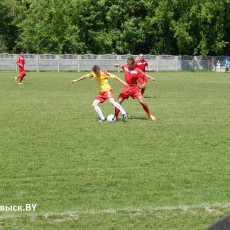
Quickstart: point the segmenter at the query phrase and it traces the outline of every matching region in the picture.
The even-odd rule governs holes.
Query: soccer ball
[[[107,121],[110,122],[115,122],[116,121],[116,117],[112,114],[111,114],[107,116]]]

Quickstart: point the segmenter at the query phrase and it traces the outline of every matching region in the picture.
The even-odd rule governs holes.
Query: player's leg
[[[141,89],[141,93],[143,96],[146,88],[146,86],[142,88]]]
[[[155,122],[156,120],[156,118],[152,115],[151,114],[151,113],[147,104],[148,103],[145,103],[142,95],[141,95],[137,98],[139,102],[140,103],[150,119]]]
[[[123,116],[123,120],[126,120],[128,117],[128,115],[121,105],[121,104],[115,101],[114,98],[108,98],[109,102],[114,105],[115,109],[115,115],[116,113],[116,108],[117,110],[117,111],[121,111],[121,112]],[[115,117],[117,118],[116,115]]]
[[[105,121],[104,115],[103,114],[99,106],[97,105],[101,102],[99,101],[101,100],[95,99],[92,105],[94,108],[94,109],[99,116],[101,118],[97,121]]]
[[[117,120],[120,110],[120,108],[119,110],[116,106],[115,108],[115,116]],[[125,99],[124,99],[120,97],[119,98],[117,102],[118,103],[121,105],[122,103]]]
[[[18,83],[19,85],[24,84],[22,82],[23,78],[23,74],[21,74],[19,75],[17,81],[18,79]]]
[[[19,81],[17,80],[20,79],[22,74],[21,75],[21,71],[18,76],[15,77],[15,81]]]
[[[27,74],[21,74],[19,78],[19,84],[22,84],[22,82],[24,78],[26,75]]]
[[[118,99],[117,103],[119,103],[121,105],[123,101],[129,98],[129,96],[130,92],[129,87],[123,87],[118,97]],[[120,108],[119,110],[116,106],[115,109],[115,116],[117,120],[120,110]],[[126,116],[125,120],[127,118]],[[123,118],[124,120],[124,117]]]

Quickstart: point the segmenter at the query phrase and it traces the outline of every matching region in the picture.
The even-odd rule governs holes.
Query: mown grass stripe
[[[116,214],[122,212],[124,212],[128,214],[131,213],[151,212],[158,211],[173,211],[178,210],[185,211],[189,211],[193,209],[203,209],[208,212],[213,208],[228,208],[230,207],[230,203],[215,203],[211,204],[207,203],[199,203],[201,204],[187,205],[170,206],[158,207],[130,207],[115,209],[111,208],[99,210],[94,209],[88,210],[77,210],[62,212],[35,212],[31,213],[31,212],[25,214],[24,216],[29,217],[39,217],[37,216],[48,218],[48,217],[61,216],[72,216],[87,215],[91,215],[112,214]],[[9,219],[20,217],[22,216],[20,215],[12,215],[12,211],[11,214],[4,215],[0,216],[0,220]]]

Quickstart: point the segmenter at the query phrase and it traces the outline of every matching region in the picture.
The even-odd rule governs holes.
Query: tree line
[[[94,54],[125,54],[130,53],[134,54],[143,53],[158,55],[166,54],[177,55],[196,55],[200,56],[213,55],[230,55],[230,0],[220,0],[216,1],[210,0],[141,0],[137,1],[133,0],[1,0],[0,5],[0,53],[14,53],[23,50],[28,53],[79,54],[93,53]]]

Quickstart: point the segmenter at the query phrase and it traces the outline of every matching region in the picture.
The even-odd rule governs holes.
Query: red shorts
[[[102,103],[106,100],[110,98],[114,98],[112,89],[107,91],[101,92],[96,96],[96,99],[100,101]]]
[[[24,68],[19,68],[20,75],[26,75],[26,72]]]
[[[143,96],[142,95],[140,91],[140,87],[138,86],[135,86],[131,87],[123,87],[121,92],[118,98],[127,99],[129,98],[129,96],[133,98],[133,99],[137,99],[139,96]]]
[[[141,85],[142,84],[148,83],[147,82],[148,80],[146,76],[144,76],[146,75],[142,76],[141,80],[142,79]]]

